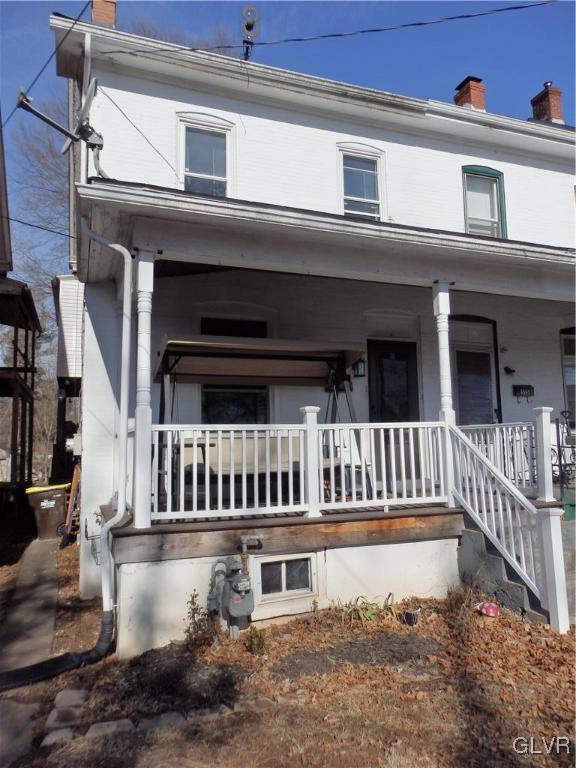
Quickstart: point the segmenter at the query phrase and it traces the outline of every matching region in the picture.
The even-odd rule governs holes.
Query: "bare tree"
[[[39,480],[48,480],[53,443],[55,438],[57,389],[55,375],[57,326],[52,299],[51,281],[54,275],[67,271],[68,255],[68,242],[66,238],[69,223],[68,158],[60,152],[65,137],[41,121],[27,116],[21,118],[10,134],[14,148],[11,178],[11,216],[32,223],[39,229],[29,228],[16,224],[12,228],[14,275],[28,284],[33,292],[43,329],[37,348],[37,365],[34,438],[35,442],[34,471]],[[215,28],[210,36],[203,38],[188,35],[179,30],[164,29],[143,20],[132,24],[131,32],[154,39],[200,49],[208,48],[231,56],[237,56],[239,51],[225,47],[239,44],[224,27]],[[68,111],[65,94],[58,98],[38,104],[40,110],[48,114],[62,125],[68,125]],[[0,403],[0,432],[9,416],[5,404]],[[0,334],[0,359],[5,341]],[[64,235],[55,234],[45,230],[53,230]]]

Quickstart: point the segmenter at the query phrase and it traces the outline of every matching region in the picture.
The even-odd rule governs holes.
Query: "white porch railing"
[[[520,458],[525,448],[532,457],[535,438],[528,425],[495,425],[473,428],[472,440],[460,429],[445,422],[426,422],[383,424],[317,424],[317,408],[306,407],[302,424],[270,425],[153,425],[152,498],[151,521],[214,519],[252,515],[297,514],[316,516],[331,510],[375,507],[387,510],[396,507],[451,503],[451,498],[462,507],[550,613],[552,625],[563,632],[569,627],[560,524],[561,509],[554,508],[550,454],[550,408],[536,408],[536,454],[539,499],[552,505],[537,510],[505,473],[520,480],[521,467],[533,477],[530,461]],[[495,447],[500,441],[509,448],[510,457]]]
[[[152,427],[153,456],[152,475],[152,520],[170,520],[258,514],[297,513],[306,511],[304,487],[305,473],[304,425],[213,425],[207,426],[169,425]]]
[[[536,447],[534,423],[527,423],[518,422],[514,423],[475,425],[461,427],[461,431],[465,434],[479,451],[509,480],[524,493],[530,496],[535,495],[537,488]]]
[[[539,541],[538,520],[538,511],[512,483],[458,427],[449,427],[454,463],[454,496],[487,537],[538,598],[542,598],[541,577],[537,570],[536,549]]]
[[[442,440],[444,425],[435,421],[398,424],[331,424],[318,426],[318,439],[320,492],[319,509],[352,508],[360,506],[388,507],[400,505],[441,503],[447,501]]]
[[[221,425],[199,426],[177,425],[153,426],[152,505],[151,520],[199,519],[259,514],[300,513],[317,514],[321,511],[339,508],[380,507],[447,502],[442,436],[444,423],[365,424],[316,425],[315,414],[306,413],[303,424],[271,425]]]

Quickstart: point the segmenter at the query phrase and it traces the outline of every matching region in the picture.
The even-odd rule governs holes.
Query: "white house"
[[[242,550],[242,536],[261,536],[258,548],[247,549],[255,599],[254,619],[293,613],[362,595],[440,595],[459,580],[457,551],[465,521],[473,521],[559,628],[565,624],[558,553],[548,546],[560,528],[544,461],[535,463],[547,451],[549,409],[539,413],[540,437],[534,435],[534,407],[573,411],[574,130],[563,123],[559,90],[548,82],[532,102],[534,117],[523,121],[485,111],[483,83],[469,76],[457,88],[455,103],[410,98],[158,42],[114,29],[113,3],[94,0],[92,24],[53,15],[59,74],[68,78],[76,112],[97,80],[88,122],[103,138],[103,149],[95,154],[79,141],[73,156],[74,201],[72,269],[85,286],[83,316],[81,590],[86,597],[98,592],[103,577],[105,611],[117,605],[118,652],[128,655],[182,636],[187,598],[194,589],[207,596],[214,562]],[[549,505],[540,510],[526,497],[538,495]]]

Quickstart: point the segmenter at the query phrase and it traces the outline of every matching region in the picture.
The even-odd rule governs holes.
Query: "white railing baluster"
[[[328,449],[329,471],[330,493],[330,500],[333,504],[336,500],[335,485],[335,472],[334,449],[334,433],[331,429],[327,431]],[[321,444],[325,444],[323,440]]]
[[[167,442],[166,440],[166,458],[165,462],[166,470],[166,510],[169,514],[172,510],[172,464],[173,452],[172,448],[173,438],[173,434],[171,430],[166,433]]]
[[[185,433],[180,431],[179,440],[179,447],[180,451],[179,456],[179,510],[185,511]]]
[[[193,435],[192,464],[192,510],[195,516],[198,508],[198,454],[197,450],[198,446],[198,433],[194,430]]]
[[[424,447],[425,437],[427,430],[419,427],[417,430],[418,448],[419,471],[420,483],[420,497],[426,497],[426,475],[425,468]],[[417,495],[415,490],[414,495],[415,497]]]
[[[398,431],[399,452],[400,458],[401,482],[401,488],[402,498],[405,499],[407,495],[406,473],[405,450],[404,428],[400,427]]]
[[[394,428],[389,429],[390,439],[390,447],[389,452],[391,463],[391,479],[390,477],[392,495],[391,499],[396,501],[397,497],[397,489],[396,466],[395,432]]]
[[[241,433],[242,468],[241,484],[242,500],[242,510],[247,509],[247,445],[246,430],[242,428]]]
[[[152,435],[153,445],[152,476],[153,511],[153,515],[157,515],[159,510],[159,495],[160,487],[159,462],[159,434],[157,431],[153,431]]]
[[[230,446],[230,454],[229,493],[229,509],[235,509],[235,458],[234,431],[231,430],[229,434]]]
[[[356,463],[355,450],[356,444],[355,437],[355,433],[353,429],[349,429],[348,435],[349,435],[350,464],[351,487],[352,495],[352,501],[356,503]]]
[[[271,475],[270,452],[270,434],[268,430],[265,433],[265,498],[266,507],[271,508]]]
[[[375,448],[375,429],[369,429],[370,449],[370,464],[371,486],[371,501],[373,502],[378,499],[377,490],[376,457]]]
[[[210,430],[207,430],[204,435],[205,445],[205,509],[207,514],[210,510],[210,485],[211,479],[210,475],[211,471],[210,466],[211,446],[210,442],[211,436]]]
[[[282,444],[281,442],[282,438],[281,433],[277,430],[276,435],[276,465],[277,469],[276,473],[277,481],[277,498],[276,505],[280,507],[282,503]]]
[[[291,506],[294,504],[293,465],[293,435],[290,429],[287,433],[288,437],[288,505]]]
[[[386,455],[384,434],[385,430],[383,428],[379,428],[380,459],[381,469],[382,491],[382,500],[386,501],[387,497],[387,482],[386,459]]]
[[[255,429],[253,432],[253,455],[254,471],[253,475],[254,491],[254,508],[259,509],[259,432]]]
[[[416,497],[415,482],[415,458],[414,447],[413,428],[408,428],[409,452],[410,480],[411,489],[410,496],[412,497]]]

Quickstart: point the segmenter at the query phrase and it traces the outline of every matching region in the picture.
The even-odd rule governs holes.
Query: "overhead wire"
[[[98,90],[106,97],[144,139],[148,144],[164,161],[174,173],[177,178],[178,174],[175,168],[170,162],[152,142],[121,107],[117,103],[102,86],[98,86]]]
[[[24,220],[9,216],[0,215],[0,218],[13,222],[44,231],[71,239],[77,239],[77,237],[73,235],[56,230],[29,222]]]
[[[382,33],[404,29],[431,26],[453,21],[470,19],[489,16],[500,13],[519,11],[556,3],[561,0],[542,0],[537,2],[512,6],[507,6],[489,10],[449,16],[422,21],[409,22],[383,27],[363,29],[346,32],[338,32],[265,41],[251,41],[250,45],[254,47],[274,46],[283,44],[309,42],[331,39],[338,39],[370,34]],[[127,54],[172,52],[173,53],[208,52],[243,49],[245,44],[227,45],[218,45],[210,47],[198,48],[173,44],[169,46],[149,46],[145,48],[128,50],[110,50],[105,52],[109,54]]]
[[[297,37],[268,41],[252,41],[253,46],[268,46],[292,43],[309,42],[321,40],[347,38],[361,35],[381,33],[403,29],[429,26],[459,20],[478,18],[506,12],[523,10],[555,3],[560,0],[544,0],[533,3],[503,7],[491,10],[450,16],[419,22],[409,22],[385,27],[357,30],[349,32],[335,33],[327,33],[302,37]],[[222,45],[205,48],[196,48],[171,45],[151,47],[129,51],[123,50],[117,50],[107,51],[108,54],[123,53],[137,54],[135,53],[161,52],[184,53],[199,51],[217,51],[237,49],[242,49],[244,45]],[[105,96],[171,169],[178,178],[178,173],[172,164],[107,92],[101,85],[99,89]],[[62,39],[31,83],[26,92],[34,86],[90,4],[91,0],[88,0]],[[9,216],[2,216],[10,221],[71,239],[77,239],[76,236]],[[4,122],[3,127],[7,124],[17,107],[15,106]]]
[[[72,24],[39,71],[25,91],[27,95],[32,89],[44,72],[77,23],[91,4],[91,0],[88,0],[83,7],[79,15],[74,20]],[[18,107],[17,103],[11,111],[1,126],[4,128],[12,117]]]

